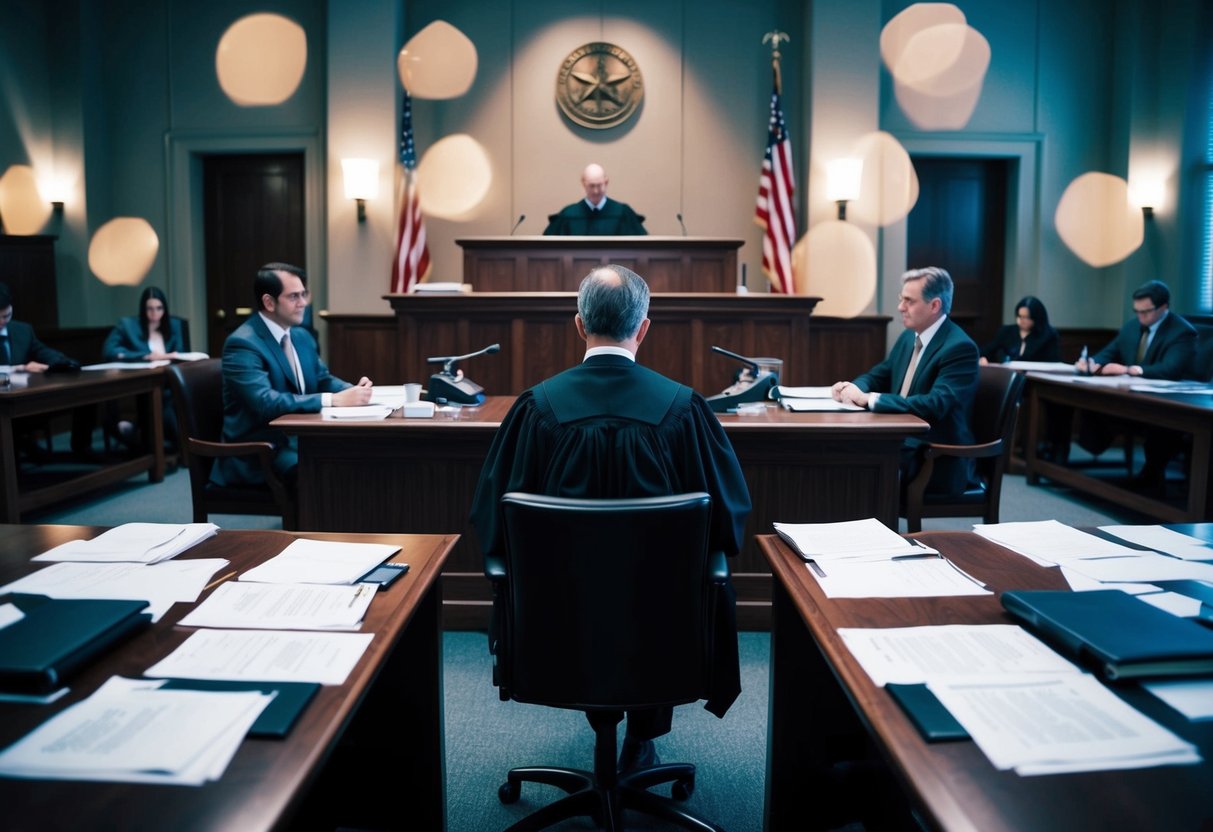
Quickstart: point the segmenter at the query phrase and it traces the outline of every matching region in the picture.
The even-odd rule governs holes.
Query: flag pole
[[[781,74],[780,65],[781,53],[779,49],[780,43],[790,41],[790,36],[779,30],[773,30],[763,35],[763,45],[770,43],[772,48],[772,64],[774,88],[777,94],[782,94],[781,83]]]

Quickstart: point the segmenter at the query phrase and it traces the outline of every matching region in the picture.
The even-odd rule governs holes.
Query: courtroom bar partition
[[[547,292],[576,291],[581,281],[593,268],[610,263],[622,265],[643,275],[653,293],[701,292],[734,293],[738,284],[737,251],[745,241],[732,238],[663,236],[507,236],[462,238],[455,241],[464,251],[463,281],[479,292]]]

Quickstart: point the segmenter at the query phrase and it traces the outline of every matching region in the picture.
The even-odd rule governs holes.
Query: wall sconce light
[[[1166,184],[1163,178],[1140,177],[1134,179],[1128,183],[1128,196],[1130,203],[1141,208],[1144,217],[1149,218],[1153,216],[1154,209],[1165,201],[1166,193]]]
[[[826,197],[838,205],[837,219],[846,220],[846,203],[859,197],[862,178],[863,160],[859,158],[839,158],[826,163]]]
[[[377,159],[342,159],[345,197],[357,201],[357,216],[359,222],[364,222],[366,218],[365,200],[378,198],[379,188],[379,163]]]

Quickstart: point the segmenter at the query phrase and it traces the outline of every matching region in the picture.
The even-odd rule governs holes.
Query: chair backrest
[[[708,535],[711,501],[707,493],[628,499],[593,500],[552,497],[512,492],[501,498],[507,543],[505,616],[500,657],[509,695],[518,701],[587,710],[683,704],[707,696],[711,671],[711,612],[715,588],[708,576]]]
[[[190,469],[192,480],[200,476],[202,484],[208,480],[213,458],[188,453],[188,440],[193,439],[217,443],[221,438],[223,417],[221,359],[212,358],[191,362],[174,363],[166,368],[178,423],[178,432]]]
[[[971,419],[971,425],[977,445],[1002,439],[1004,452],[1000,457],[977,460],[979,472],[988,480],[995,470],[1001,470],[1010,451],[1016,419],[1026,380],[1025,374],[990,366],[981,366],[979,370],[979,377]]]

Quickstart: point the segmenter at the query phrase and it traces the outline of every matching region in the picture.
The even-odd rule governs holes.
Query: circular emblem
[[[622,123],[632,116],[643,99],[643,81],[641,73],[633,57],[620,47],[605,42],[593,42],[582,46],[572,52],[563,60],[557,77],[556,96],[560,108],[569,119],[582,126],[599,129],[612,127]]]

